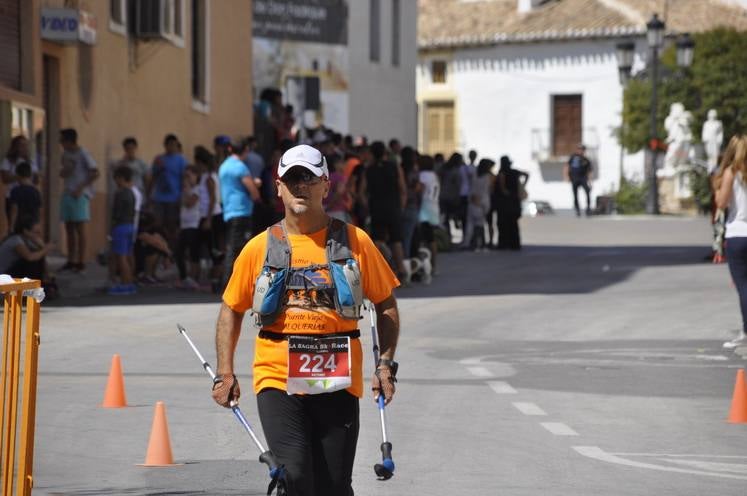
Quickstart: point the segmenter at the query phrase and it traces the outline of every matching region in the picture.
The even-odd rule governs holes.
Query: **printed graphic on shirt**
[[[309,308],[324,307],[334,309],[334,291],[331,277],[328,266],[311,266],[305,268],[292,270],[288,282],[286,296],[286,305],[289,307],[298,307]]]

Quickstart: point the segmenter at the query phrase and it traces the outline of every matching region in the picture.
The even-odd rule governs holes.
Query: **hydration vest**
[[[293,307],[312,309],[321,307],[333,309],[344,319],[357,320],[361,318],[360,310],[363,300],[359,265],[353,257],[349,245],[347,223],[332,218],[327,228],[326,249],[327,263],[298,267],[291,267],[291,250],[283,221],[267,228],[267,246],[264,264],[255,284],[252,309],[257,323],[260,327],[271,325],[286,308]]]

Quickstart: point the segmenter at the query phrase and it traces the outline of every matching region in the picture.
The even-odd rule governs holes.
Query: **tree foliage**
[[[692,68],[682,70],[676,66],[676,50],[674,44],[665,49],[661,57],[657,112],[657,134],[660,139],[666,136],[663,124],[672,103],[681,102],[693,115],[692,131],[696,142],[700,139],[699,131],[707,118],[708,109],[716,109],[724,126],[725,141],[734,134],[747,131],[747,33],[725,28],[718,29],[694,35],[695,47]],[[647,73],[631,80],[624,93],[622,144],[628,152],[637,152],[647,146],[650,135],[651,83]]]

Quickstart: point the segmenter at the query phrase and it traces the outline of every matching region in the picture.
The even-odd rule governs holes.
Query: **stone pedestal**
[[[681,185],[677,183],[681,178],[676,174],[671,176],[659,177],[658,180],[659,202],[660,210],[661,214],[688,215],[697,215],[697,206],[691,193],[687,196],[683,196]]]

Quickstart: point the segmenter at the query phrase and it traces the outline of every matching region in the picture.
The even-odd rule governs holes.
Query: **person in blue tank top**
[[[155,157],[151,169],[151,179],[148,190],[148,197],[152,199],[153,205],[153,212],[157,221],[163,228],[170,246],[174,248],[179,227],[180,215],[180,205],[182,186],[182,179],[187,163],[186,159],[179,151],[179,140],[174,134],[168,134],[164,140],[165,153]]]
[[[219,167],[219,178],[221,197],[223,204],[223,217],[226,227],[226,252],[224,262],[223,287],[231,276],[234,261],[247,241],[251,238],[253,233],[252,218],[255,202],[259,201],[260,197],[259,191],[249,168],[245,163],[250,150],[248,140],[243,140],[232,146],[232,153]]]

